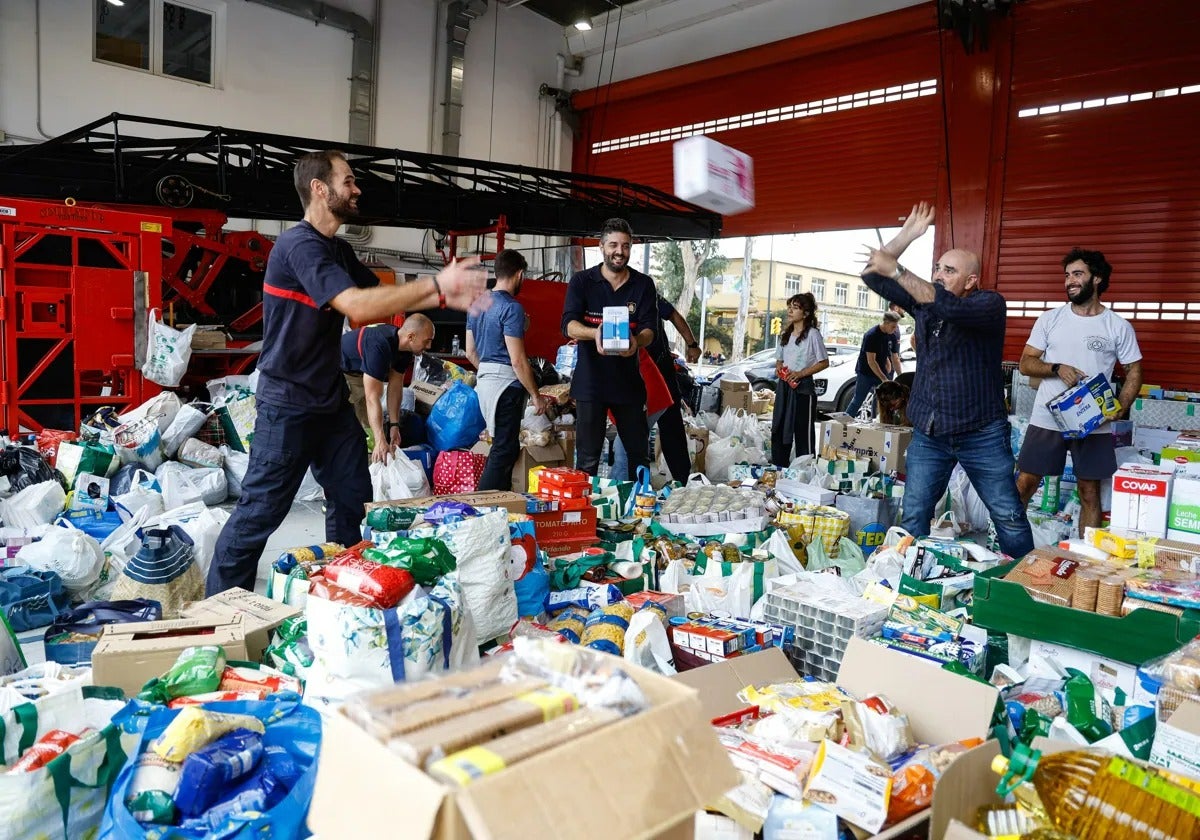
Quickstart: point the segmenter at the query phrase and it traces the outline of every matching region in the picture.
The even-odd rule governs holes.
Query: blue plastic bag
[[[280,803],[264,812],[238,820],[229,819],[208,833],[177,827],[151,825],[144,827],[133,818],[125,804],[138,756],[162,733],[177,714],[179,710],[159,709],[150,715],[139,745],[125,765],[115,783],[104,814],[98,840],[218,840],[297,840],[311,836],[306,827],[307,813],[315,785],[321,734],[320,716],[315,709],[300,704],[297,694],[281,693],[272,700],[207,703],[203,707],[214,712],[251,715],[263,721],[266,730],[263,739],[263,747],[283,747],[303,770],[300,778]]]
[[[549,573],[544,564],[542,552],[539,552],[532,569],[513,583],[517,600],[519,617],[536,617],[545,612],[551,586]]]
[[[461,381],[456,381],[438,399],[431,410],[427,423],[429,441],[436,451],[470,448],[477,442],[479,435],[486,426],[475,390]]]
[[[116,510],[109,510],[102,513],[92,509],[79,509],[65,512],[57,518],[55,525],[74,527],[95,538],[98,542],[102,542],[124,523]]]

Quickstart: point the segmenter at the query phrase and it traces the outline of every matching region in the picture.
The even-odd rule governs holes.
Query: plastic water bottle
[[[458,335],[454,335],[452,339],[451,353],[454,357],[460,355],[461,349],[461,344],[460,339]]]

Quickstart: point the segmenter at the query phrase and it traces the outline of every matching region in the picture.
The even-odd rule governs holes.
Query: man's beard
[[[621,256],[622,262],[620,265],[614,264],[613,259],[615,258],[608,256],[604,256],[603,261],[606,268],[611,272],[620,274],[628,265],[628,259]]]
[[[1095,279],[1091,277],[1087,282],[1082,285],[1078,293],[1073,295],[1068,292],[1068,298],[1071,303],[1079,305],[1089,302],[1094,295],[1096,286]]]
[[[355,199],[335,194],[331,194],[327,199],[327,206],[331,214],[343,222],[351,221],[357,217],[358,211],[351,205]]]

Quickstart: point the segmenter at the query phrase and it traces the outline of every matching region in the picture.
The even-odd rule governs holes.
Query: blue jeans
[[[852,417],[856,417],[867,396],[882,382],[869,373],[857,373],[856,377],[855,394],[847,409],[847,413]]]
[[[627,451],[619,433],[616,437],[613,453],[614,459],[610,474],[611,479],[624,481],[632,480],[636,477],[629,475],[629,467]],[[653,428],[665,410],[649,415],[647,423],[648,428]],[[648,455],[653,456],[652,452]]]
[[[1002,419],[988,424],[981,429],[950,435],[926,435],[915,428],[906,455],[907,472],[903,500],[903,527],[915,536],[928,536],[935,506],[947,488],[949,479],[956,462],[961,465],[987,508],[995,526],[1001,551],[1019,559],[1033,549],[1031,529],[1015,485],[1013,460],[1009,438],[1009,423]]]

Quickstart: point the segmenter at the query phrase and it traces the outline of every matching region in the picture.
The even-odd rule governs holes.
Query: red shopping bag
[[[447,450],[439,453],[435,462],[433,474],[434,494],[441,495],[474,492],[484,471],[487,456],[463,450]]]

